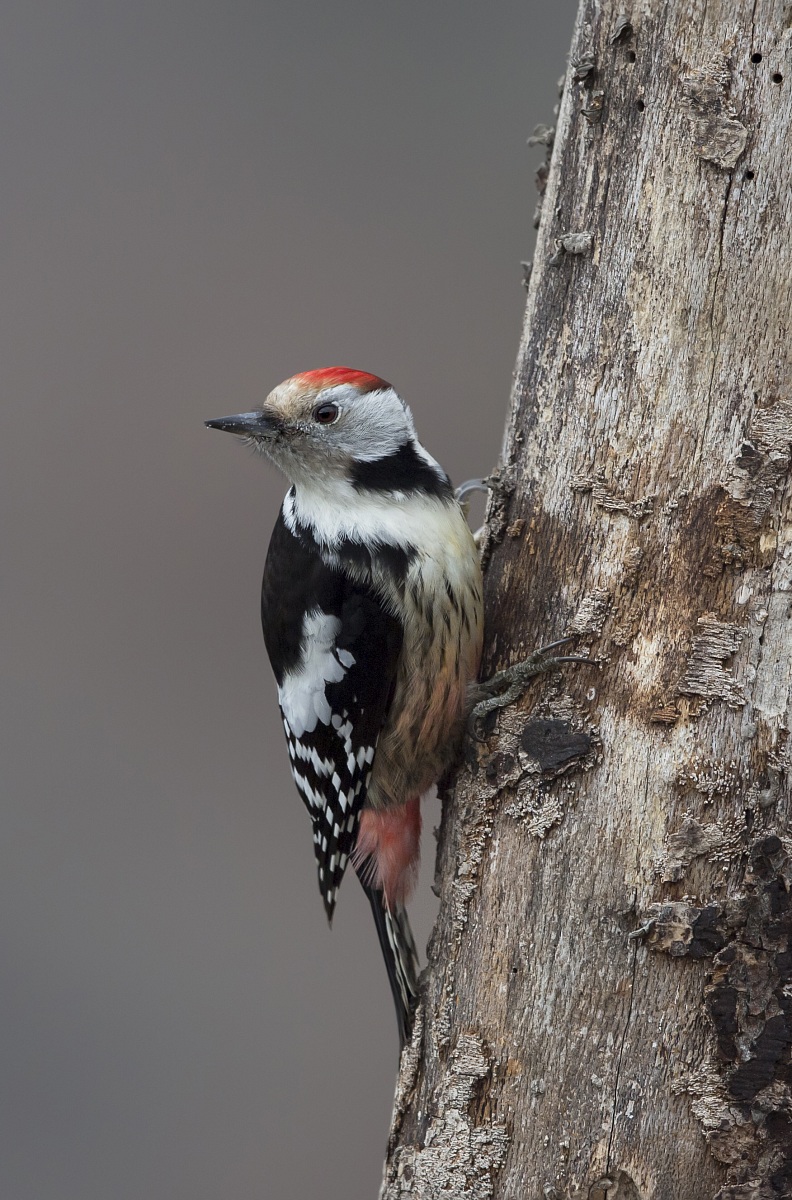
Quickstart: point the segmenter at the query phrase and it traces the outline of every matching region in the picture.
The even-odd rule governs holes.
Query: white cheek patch
[[[329,725],[332,714],[326,695],[326,684],[340,682],[347,671],[335,652],[335,642],[341,628],[341,621],[336,617],[319,611],[304,615],[301,643],[302,652],[301,663],[294,671],[287,673],[279,690],[279,702],[294,737],[298,738],[315,730],[318,721]]]

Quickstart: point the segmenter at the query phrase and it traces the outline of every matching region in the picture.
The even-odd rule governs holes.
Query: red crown
[[[302,382],[307,386],[322,389],[341,384],[348,384],[353,386],[362,393],[391,388],[391,385],[381,378],[370,373],[341,366],[334,366],[300,373],[293,378]]]

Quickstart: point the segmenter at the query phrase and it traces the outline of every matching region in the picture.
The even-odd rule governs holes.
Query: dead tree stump
[[[445,807],[437,865],[441,904],[414,1038],[402,1057],[382,1198],[511,1200],[767,1200],[792,1195],[792,839],[789,832],[790,688],[792,672],[792,6],[787,0],[645,1],[626,9],[616,0],[583,0],[576,22],[547,183],[498,490],[490,504],[487,543],[487,670],[501,667],[567,632],[601,667],[571,667],[536,681],[520,704],[502,713],[482,745],[471,744]]]

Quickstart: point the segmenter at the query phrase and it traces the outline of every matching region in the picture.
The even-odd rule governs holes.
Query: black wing
[[[403,632],[400,622],[386,610],[372,590],[350,579],[342,569],[327,564],[310,536],[293,534],[280,514],[270,543],[262,588],[262,621],[266,646],[276,676],[293,777],[311,816],[320,887],[328,919],[332,918],[338,888],[353,849],[377,743],[392,697]]]

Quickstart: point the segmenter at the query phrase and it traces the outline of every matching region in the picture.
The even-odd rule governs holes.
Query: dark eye
[[[333,423],[337,420],[340,411],[338,405],[334,403],[325,403],[318,406],[314,411],[313,416],[316,423],[323,425],[328,425]]]

